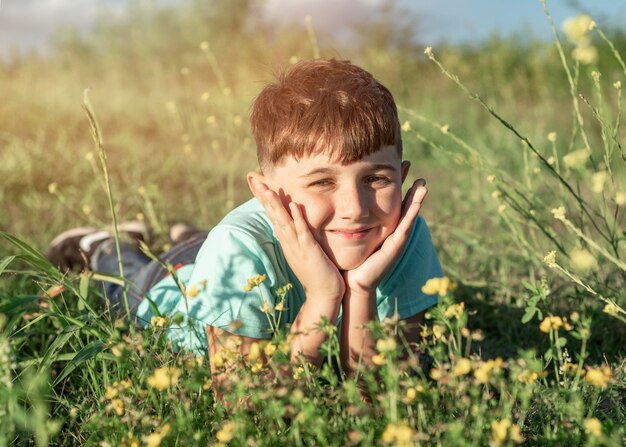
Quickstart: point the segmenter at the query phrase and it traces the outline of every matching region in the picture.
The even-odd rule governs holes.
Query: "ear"
[[[247,175],[247,182],[250,190],[256,198],[258,194],[257,195],[259,185],[263,184],[267,185],[267,181],[264,175],[258,172],[254,171],[250,171]]]
[[[404,183],[404,182],[407,177],[411,165],[410,161],[406,160],[403,160],[401,164],[401,175],[402,183]]]

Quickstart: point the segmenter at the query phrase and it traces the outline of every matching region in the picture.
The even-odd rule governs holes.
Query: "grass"
[[[581,41],[556,31],[554,43],[494,39],[474,48],[444,47],[423,54],[423,47],[387,37],[389,14],[368,23],[358,45],[341,48],[328,36],[314,34],[315,24],[282,30],[249,20],[253,3],[191,1],[173,10],[135,5],[124,19],[102,20],[88,36],[59,35],[53,58],[22,57],[0,68],[0,95],[6,99],[0,111],[1,186],[0,245],[0,445],[204,445],[208,444],[251,445],[622,445],[626,439],[625,371],[624,217],[625,192],[622,82],[626,85],[623,57],[626,39],[617,32],[586,26]],[[256,166],[254,147],[246,122],[249,104],[275,66],[315,55],[347,57],[371,71],[392,89],[401,110],[406,157],[413,162],[413,175],[427,178],[430,192],[424,212],[447,275],[460,285],[444,292],[439,307],[431,311],[419,348],[426,355],[401,361],[390,337],[396,322],[383,322],[376,330],[380,339],[377,369],[360,371],[360,380],[339,380],[330,363],[315,372],[305,366],[268,387],[263,373],[286,362],[281,333],[270,345],[259,346],[270,361],[241,362],[240,378],[229,396],[232,408],[214,402],[207,360],[173,350],[166,339],[167,323],[134,332],[126,320],[103,306],[92,273],[61,275],[39,253],[58,231],[79,225],[107,226],[114,219],[146,218],[157,234],[156,251],[165,247],[168,224],[181,220],[209,229],[230,209],[249,197],[243,174]],[[104,151],[94,146],[81,105],[86,86],[99,119]],[[598,58],[588,65],[572,58],[572,50],[586,46],[597,48]],[[331,336],[324,349],[331,358],[337,347],[332,327],[324,326]],[[248,407],[237,402],[249,395]],[[106,154],[105,170],[97,162]]]

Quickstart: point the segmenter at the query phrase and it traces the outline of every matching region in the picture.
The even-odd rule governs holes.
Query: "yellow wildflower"
[[[113,398],[117,397],[118,393],[118,389],[116,387],[112,386],[107,386],[106,389],[104,397],[109,400],[113,399]]]
[[[545,333],[549,333],[551,328],[555,330],[559,330],[562,326],[566,331],[571,331],[573,328],[568,322],[566,317],[552,316],[548,316],[541,322],[539,327],[541,331]]]
[[[594,418],[589,418],[584,420],[583,425],[586,433],[592,436],[602,436],[602,425],[598,418],[592,417]]]
[[[580,248],[574,248],[570,254],[570,260],[573,268],[580,272],[587,272],[598,268],[598,263],[596,259],[588,250]]]
[[[474,341],[483,341],[485,337],[484,334],[481,329],[477,329],[477,330],[472,332],[471,335],[471,339]]]
[[[120,342],[115,345],[111,348],[111,353],[116,357],[121,357],[124,353],[126,349],[126,345],[125,344]]]
[[[432,368],[430,371],[430,377],[434,380],[440,380],[445,374],[445,370],[442,368]]]
[[[372,356],[372,363],[373,363],[378,366],[382,366],[386,362],[386,358],[384,354],[376,354]]]
[[[626,192],[622,191],[618,191],[617,193],[616,191],[615,200],[616,204],[620,206],[625,204],[626,202]]]
[[[582,14],[575,17],[571,17],[565,20],[562,25],[562,29],[569,41],[577,45],[585,45],[589,40],[589,36],[588,38],[589,31],[595,28],[595,23],[589,15]]]
[[[120,417],[124,415],[125,411],[124,404],[122,400],[118,398],[116,398],[111,401],[111,402],[107,407],[107,409],[112,410]]]
[[[591,187],[592,191],[596,193],[600,193],[604,190],[604,186],[607,178],[607,172],[608,171],[605,170],[594,173],[591,178]]]
[[[262,369],[264,365],[263,359],[259,358],[251,367],[251,371],[254,375],[255,374],[262,370]]]
[[[453,376],[460,376],[468,374],[471,371],[472,367],[472,363],[469,359],[465,358],[461,358],[457,363],[453,369],[452,372]]]
[[[616,305],[613,303],[609,303],[604,306],[603,311],[604,312],[611,316],[617,316],[619,311],[617,305]]]
[[[376,344],[376,348],[378,352],[383,353],[385,353],[390,352],[395,350],[397,345],[395,339],[391,337],[388,337],[383,339],[379,339]]]
[[[432,295],[439,294],[439,296],[445,296],[450,288],[451,281],[446,277],[440,277],[438,278],[432,278],[427,281],[424,285],[421,290],[424,294],[428,295]]]
[[[181,372],[178,368],[174,367],[162,367],[154,370],[153,374],[147,379],[148,385],[159,390],[163,390],[171,386],[175,386],[177,384],[181,374]]]
[[[169,319],[167,317],[157,316],[153,316],[151,320],[151,325],[155,326],[156,327],[164,327],[169,323]]]
[[[551,211],[555,219],[560,220],[564,220],[566,215],[566,211],[564,206],[559,206],[561,207],[553,208]]]
[[[216,368],[219,369],[223,367],[224,365],[224,358],[222,354],[222,351],[220,350],[212,356],[213,363]]]
[[[202,389],[206,391],[210,390],[212,387],[212,380],[208,378],[205,378],[202,387]]]
[[[578,169],[583,167],[591,154],[587,148],[583,148],[581,149],[575,150],[564,156],[563,159],[564,164],[569,168],[574,169]]]
[[[197,297],[199,293],[199,289],[196,284],[193,284],[191,287],[186,290],[186,297],[192,299]]]
[[[433,56],[433,50],[431,46],[429,46],[425,48],[424,53],[425,54],[430,58],[434,57]]]
[[[572,57],[577,60],[581,63],[586,65],[591,64],[597,61],[598,57],[598,52],[596,47],[591,45],[581,45],[575,48],[572,52]]]
[[[306,377],[306,373],[304,367],[302,366],[298,366],[293,372],[293,379],[296,380],[300,380]]]
[[[260,346],[258,342],[253,342],[250,346],[248,354],[248,358],[250,362],[254,362],[258,359],[260,358],[261,353]]]
[[[55,182],[53,182],[48,185],[48,190],[50,194],[54,194],[57,192],[58,184]]]
[[[416,388],[412,387],[410,387],[406,390],[404,398],[404,402],[408,404],[413,402],[416,398],[417,396],[417,392]]]
[[[607,366],[603,366],[598,368],[588,368],[588,369],[585,375],[585,382],[599,388],[605,388],[612,378],[612,374],[611,369]]]
[[[557,137],[557,133],[555,132],[549,132],[547,135],[547,139],[551,142],[556,142]]]
[[[510,438],[511,438],[515,443],[520,444],[524,442],[524,438],[521,434],[521,430],[518,424],[513,424],[511,428]]]
[[[284,303],[284,301],[280,301],[274,308],[275,312],[276,311],[282,312],[285,308]]]
[[[267,300],[263,300],[263,305],[258,308],[262,311],[262,312],[267,314],[273,312],[274,308],[271,306]]]
[[[489,360],[481,363],[478,368],[476,368],[474,372],[474,376],[477,382],[483,384],[488,383],[493,373],[497,372],[501,367],[503,363],[502,358],[497,358],[494,360]]]
[[[451,305],[445,310],[444,315],[445,318],[453,318],[460,319],[464,312],[464,302],[459,302],[461,303]]]
[[[529,384],[533,383],[537,380],[538,380],[540,376],[537,372],[526,370],[524,370],[517,374],[516,379],[520,382],[525,384]]]
[[[169,433],[171,428],[170,424],[165,424],[162,428],[149,435],[141,437],[147,447],[159,447],[164,437]]]
[[[381,439],[384,444],[390,444],[396,446],[408,446],[413,445],[412,441],[415,432],[403,421],[398,423],[392,423],[388,424],[383,433]]]
[[[266,344],[264,348],[264,352],[267,357],[271,357],[276,350],[277,348],[275,344],[269,343],[267,344]]]
[[[216,434],[216,439],[220,442],[226,444],[232,440],[238,427],[237,423],[228,420]]]
[[[580,369],[578,365],[570,362],[567,362],[562,365],[561,370],[563,374],[572,377],[576,376],[576,374],[580,371],[581,375],[584,375],[585,371]]]
[[[404,132],[409,132],[407,131],[411,130],[411,126],[409,121],[406,121],[402,124],[401,129]]]
[[[250,291],[255,287],[259,286],[261,284],[267,279],[267,275],[266,274],[260,275],[258,274],[248,279],[247,282],[246,286],[244,286],[244,290],[246,291]]]
[[[140,447],[140,443],[139,439],[132,434],[130,431],[127,435],[127,439],[123,441],[122,440],[121,447]]]
[[[435,339],[436,340],[442,337],[444,332],[444,328],[442,326],[435,324],[432,328],[433,335]]]
[[[487,179],[488,183],[490,183],[490,184],[494,182],[495,178],[495,176],[493,175],[488,175],[486,179]]]
[[[621,82],[619,81],[617,81],[613,83],[613,87],[618,90],[621,89]]]
[[[450,125],[446,124],[442,126],[441,126],[440,130],[442,134],[447,135],[449,131],[449,126]]]
[[[504,419],[500,421],[492,421],[491,426],[492,441],[497,445],[500,445],[506,441],[508,437],[509,428],[511,427],[511,421],[508,419]]]
[[[544,257],[543,261],[547,266],[551,268],[555,268],[557,266],[556,259],[556,251],[551,251]]]

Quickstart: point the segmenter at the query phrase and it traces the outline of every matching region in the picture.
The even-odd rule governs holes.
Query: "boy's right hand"
[[[278,195],[262,183],[257,183],[255,194],[260,201],[273,225],[275,234],[280,243],[285,257],[290,267],[304,288],[307,299],[341,302],[345,292],[345,281],[337,268],[331,261],[313,236],[299,206],[294,202],[288,203],[289,213],[282,203]]]

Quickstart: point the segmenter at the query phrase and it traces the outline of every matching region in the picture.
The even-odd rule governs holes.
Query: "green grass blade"
[[[97,340],[90,343],[80,350],[66,366],[61,373],[52,384],[53,387],[57,385],[81,364],[96,357],[99,353],[103,351],[105,344],[101,340]]]

